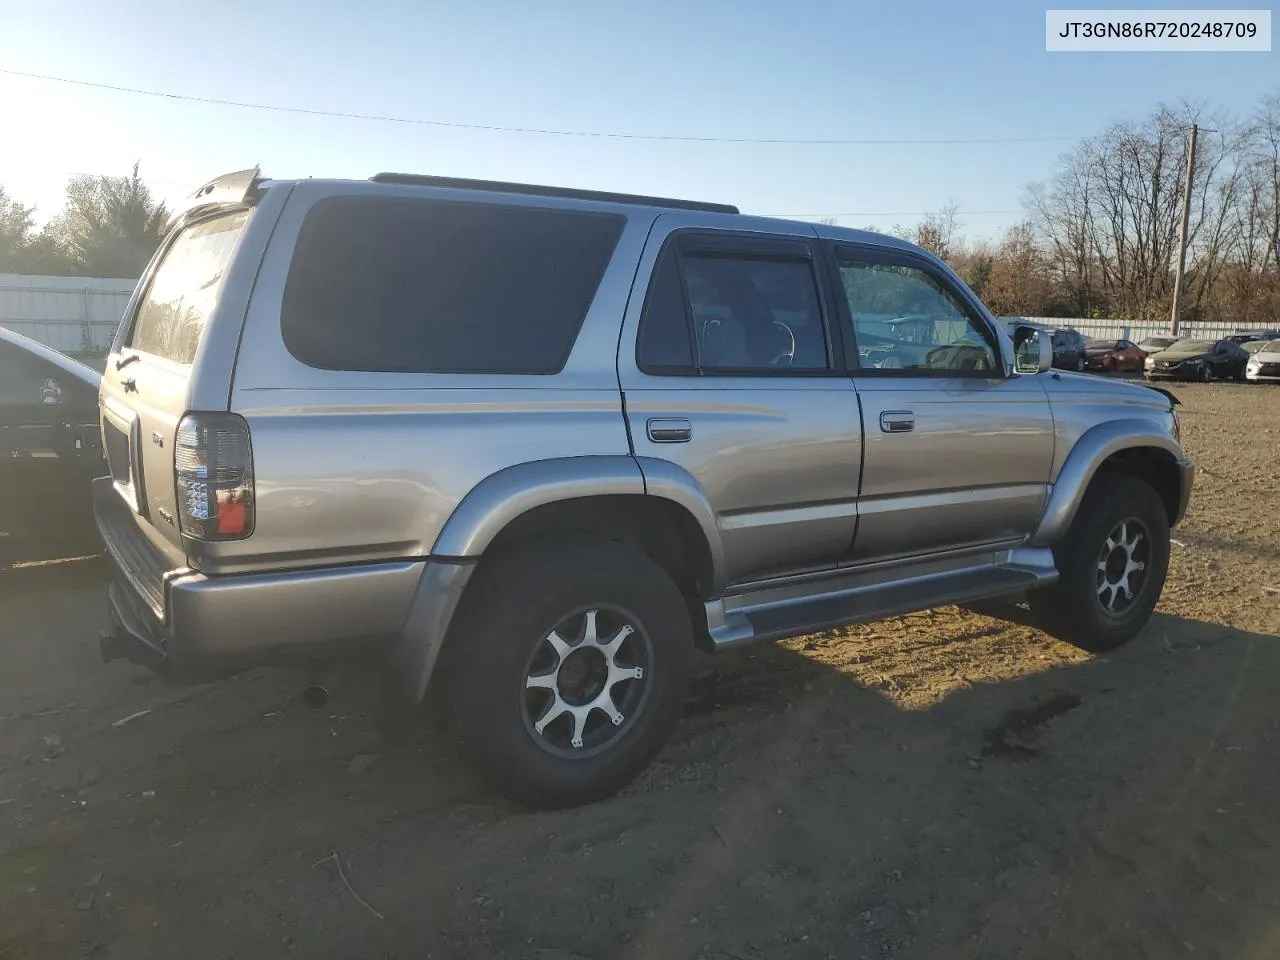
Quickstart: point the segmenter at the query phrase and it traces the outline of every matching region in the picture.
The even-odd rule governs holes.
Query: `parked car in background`
[[[1157,354],[1147,357],[1144,363],[1144,373],[1148,379],[1169,379],[1209,381],[1213,379],[1233,379],[1243,381],[1249,354],[1242,346],[1226,337],[1217,341],[1205,340],[1182,340]]]
[[[1255,354],[1267,347],[1273,340],[1280,339],[1280,335],[1270,340],[1259,340],[1251,341],[1242,345],[1246,352],[1251,355]]]
[[[1079,372],[1085,370],[1087,341],[1083,334],[1071,328],[1060,328],[1053,331],[1051,337],[1053,352],[1053,366],[1060,369],[1073,370]]]
[[[1107,340],[1090,338],[1086,341],[1085,370],[1114,371],[1142,371],[1146,354],[1133,342],[1125,339]]]
[[[1138,344],[1138,348],[1143,351],[1144,354],[1148,356],[1166,349],[1178,342],[1179,338],[1168,336],[1154,336],[1146,338]]]
[[[96,545],[91,504],[91,480],[106,473],[100,447],[97,398],[100,385],[100,373],[44,345],[0,327],[0,542],[6,557],[30,557],[29,551],[37,547],[42,554],[55,547]]]
[[[1266,382],[1280,382],[1280,337],[1267,341],[1261,341],[1251,345],[1257,348],[1251,351],[1246,368],[1246,377],[1249,381]]]

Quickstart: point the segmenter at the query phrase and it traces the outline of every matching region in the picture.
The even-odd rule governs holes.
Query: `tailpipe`
[[[327,705],[336,675],[336,668],[334,664],[327,664],[312,672],[303,690],[302,696],[303,704],[312,709],[321,709]]]

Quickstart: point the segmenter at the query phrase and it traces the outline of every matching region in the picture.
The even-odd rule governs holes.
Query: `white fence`
[[[1128,323],[1124,321],[1111,319],[1022,317],[1000,317],[1001,321],[1007,326],[1019,322],[1026,322],[1049,327],[1074,329],[1087,336],[1102,339],[1125,339],[1137,342],[1152,336],[1170,336],[1168,322]],[[1179,336],[1183,338],[1216,340],[1240,332],[1238,328],[1228,325],[1218,325],[1202,323],[1180,323]]]
[[[0,325],[63,352],[74,355],[105,353],[109,348],[136,282],[131,279],[61,277],[0,274]]]

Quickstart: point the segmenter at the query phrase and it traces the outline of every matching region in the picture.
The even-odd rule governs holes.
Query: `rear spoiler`
[[[167,227],[171,229],[182,221],[209,209],[229,205],[238,205],[252,202],[255,198],[256,188],[264,181],[260,174],[260,167],[255,167],[223,175],[204,184],[191,194],[171,215]]]

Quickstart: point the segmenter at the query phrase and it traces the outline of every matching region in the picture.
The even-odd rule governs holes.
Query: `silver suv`
[[[1166,579],[1170,529],[1184,514],[1193,482],[1170,395],[1145,386],[1051,371],[1052,344],[1033,326],[1006,333],[948,267],[913,245],[879,234],[740,215],[734,207],[553,188],[384,174],[367,181],[264,181],[255,169],[215,180],[197,192],[140,281],[113,348],[101,389],[102,434],[111,474],[95,484],[95,512],[116,571],[103,656],[130,658],[184,683],[261,665],[298,663],[320,671],[357,658],[383,665],[387,716],[412,716],[422,704],[442,705],[471,757],[507,794],[538,806],[582,803],[617,791],[656,756],[678,720],[698,649],[711,652],[945,604],[1025,597],[1049,631],[1096,651],[1127,641],[1148,621]]]

